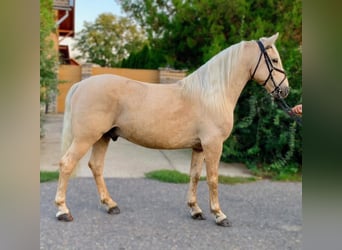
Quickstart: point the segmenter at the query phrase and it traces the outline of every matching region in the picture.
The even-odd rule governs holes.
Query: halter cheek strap
[[[259,39],[257,42],[257,43],[259,47],[261,52],[257,63],[255,68],[251,76],[251,79],[253,79],[258,68],[261,60],[262,56],[263,55],[267,52],[266,51],[263,45]],[[265,82],[263,86],[264,86],[266,82]]]
[[[261,52],[256,66],[251,76],[251,79],[253,79],[258,68],[262,57],[264,55],[265,62],[269,72],[269,74],[267,78],[262,85],[263,86],[265,86],[269,79],[271,79],[274,86],[274,90],[270,93],[274,94],[272,93],[276,92],[278,96],[279,95],[280,89],[281,84],[285,81],[286,77],[286,72],[273,66],[272,62],[268,55],[266,51],[266,49],[260,40],[258,40],[257,43],[259,47]],[[274,80],[272,74],[272,73],[274,70],[284,74],[284,77],[281,82],[277,85]]]

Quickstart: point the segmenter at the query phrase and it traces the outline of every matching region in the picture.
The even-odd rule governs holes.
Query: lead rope
[[[276,100],[278,105],[293,119],[297,122],[297,124],[303,125],[302,124],[302,120],[300,116],[296,115],[283,99],[274,99]]]

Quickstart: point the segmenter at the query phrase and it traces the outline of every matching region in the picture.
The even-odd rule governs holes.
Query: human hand
[[[292,112],[293,112],[298,115],[302,115],[302,104],[299,104],[297,105],[292,108]]]

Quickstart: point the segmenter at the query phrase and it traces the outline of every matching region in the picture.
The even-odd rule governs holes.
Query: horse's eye
[[[273,64],[274,63],[278,63],[278,59],[277,58],[273,58],[275,59],[272,59]]]

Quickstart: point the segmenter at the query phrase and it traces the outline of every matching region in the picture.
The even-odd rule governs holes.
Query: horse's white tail
[[[65,101],[65,108],[63,122],[62,138],[61,145],[61,149],[62,155],[64,155],[72,143],[73,137],[71,126],[71,115],[72,117],[71,110],[71,98],[78,86],[78,83],[75,83],[70,89],[67,94]],[[72,175],[73,176],[74,176],[79,164],[78,163]]]

